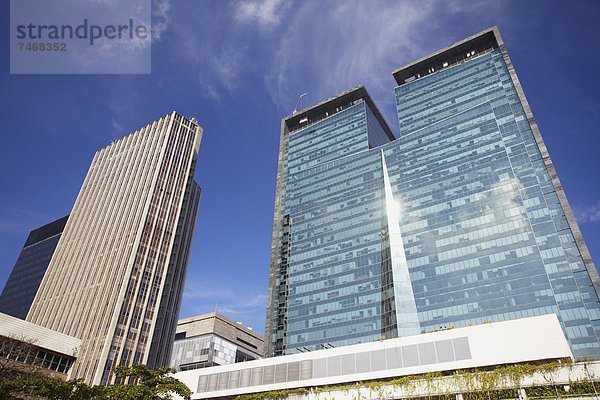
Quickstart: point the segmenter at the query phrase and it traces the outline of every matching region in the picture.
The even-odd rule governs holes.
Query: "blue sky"
[[[1,40],[0,97],[0,288],[4,285],[30,230],[69,213],[95,151],[173,110],[196,117],[205,130],[195,177],[203,190],[181,313],[184,317],[217,310],[263,333],[280,119],[292,112],[299,94],[308,92],[308,103],[314,103],[363,82],[397,135],[398,125],[394,107],[392,70],[402,65],[497,23],[499,27],[594,260],[600,263],[600,87],[600,42],[595,31],[600,20],[600,2],[592,0],[438,1],[243,1],[159,0],[153,2],[153,27],[156,33],[152,48],[152,73],[148,75],[9,75],[8,40]],[[1,2],[0,37],[9,37],[9,1]]]

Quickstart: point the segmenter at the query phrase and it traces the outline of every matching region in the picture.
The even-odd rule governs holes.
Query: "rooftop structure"
[[[291,134],[297,131],[305,128],[346,109],[351,106],[364,101],[375,118],[382,128],[386,138],[385,142],[396,139],[385,120],[368,93],[364,85],[360,85],[323,101],[315,105],[308,107],[288,116],[283,119],[286,133]],[[379,145],[370,143],[373,147]]]

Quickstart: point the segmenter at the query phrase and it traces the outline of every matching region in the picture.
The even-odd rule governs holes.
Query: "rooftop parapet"
[[[395,140],[395,137],[379,110],[378,110],[363,84],[343,92],[335,96],[325,100],[315,105],[283,118],[284,124],[288,134],[307,127],[354,105],[361,101],[365,101],[390,140]]]
[[[402,85],[444,69],[461,63],[472,58],[498,48],[503,44],[498,28],[495,26],[487,29],[436,52],[430,54],[406,65],[394,71],[393,75],[398,85]]]

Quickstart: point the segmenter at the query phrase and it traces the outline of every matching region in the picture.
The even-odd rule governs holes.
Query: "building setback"
[[[147,364],[150,368],[167,366],[179,311],[188,258],[201,191],[193,179],[202,130],[197,122],[173,112],[97,152],[85,179],[61,238],[27,317],[28,321],[81,339],[82,343],[69,377],[83,378],[88,384],[109,384],[113,378],[110,371],[117,365]]]
[[[262,358],[264,341],[263,337],[239,322],[235,322],[220,314],[215,312],[179,320],[177,326],[171,359],[170,367],[180,371],[216,366],[248,361]]]
[[[0,296],[0,312],[22,319],[25,319],[56,247],[68,218],[65,216],[57,220],[31,231]]]
[[[394,71],[400,138],[395,138],[362,85],[283,119],[281,131],[266,324],[266,356],[273,356],[367,342],[382,338],[402,337],[445,329],[556,313],[576,359],[600,357],[600,305],[597,292],[598,276],[555,171],[496,26]]]

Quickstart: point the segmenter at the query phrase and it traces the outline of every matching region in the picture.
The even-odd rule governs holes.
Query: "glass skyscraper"
[[[0,296],[0,312],[8,314],[21,319],[25,319],[58,243],[68,218],[66,216],[31,231]]]
[[[358,87],[282,120],[272,247],[266,333],[266,356],[274,356],[484,323],[554,313],[559,317],[576,358],[600,358],[600,305],[597,292],[598,276],[497,29],[491,28],[393,72],[401,137],[396,140],[363,87]]]

